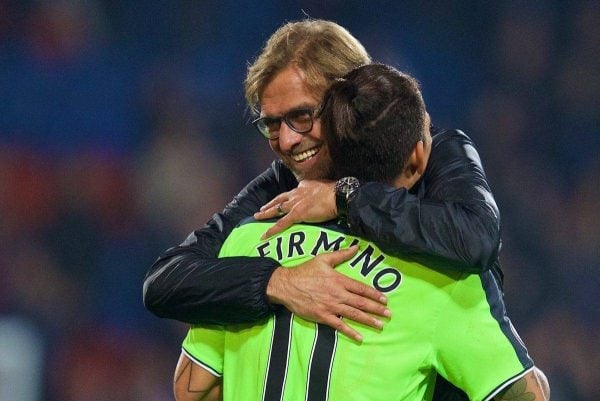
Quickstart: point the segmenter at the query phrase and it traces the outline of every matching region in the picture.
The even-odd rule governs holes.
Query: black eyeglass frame
[[[285,122],[288,127],[295,132],[302,134],[310,132],[314,126],[315,112],[315,108],[305,107],[300,107],[302,108],[293,109],[289,111],[281,117],[260,117],[252,121],[252,123],[265,138],[272,140],[279,138],[279,130],[276,135],[271,135],[268,127],[269,123],[278,123],[280,128],[282,121]],[[309,117],[310,121],[309,127],[305,129],[298,129],[290,119],[295,116],[299,116],[306,113]]]

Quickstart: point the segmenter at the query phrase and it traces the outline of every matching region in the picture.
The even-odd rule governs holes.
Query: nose
[[[289,152],[298,144],[301,142],[304,135],[298,133],[293,130],[283,121],[280,127],[278,142],[279,144],[280,151],[284,153]]]

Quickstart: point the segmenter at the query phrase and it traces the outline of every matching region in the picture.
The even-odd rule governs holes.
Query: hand
[[[335,200],[335,181],[330,181],[302,180],[294,190],[280,194],[265,205],[253,216],[258,220],[268,219],[278,217],[281,215],[279,208],[285,213],[272,227],[263,234],[262,239],[265,239],[284,230],[295,223],[302,222],[316,223],[331,220],[337,216],[337,210]]]
[[[392,314],[386,307],[387,299],[382,293],[367,285],[352,279],[334,270],[335,266],[350,259],[356,254],[358,247],[354,246],[347,249],[318,255],[312,259],[294,268],[277,268],[271,277],[267,287],[267,296],[271,302],[284,305],[288,310],[307,320],[325,324],[358,341],[362,341],[362,336],[358,332],[347,325],[341,317],[355,321],[379,329],[383,326],[383,322],[370,314],[388,317]]]

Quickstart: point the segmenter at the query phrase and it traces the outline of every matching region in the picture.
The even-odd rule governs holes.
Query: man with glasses
[[[163,253],[147,274],[144,284],[144,304],[158,316],[199,324],[227,324],[256,322],[282,307],[308,320],[326,324],[355,339],[360,338],[360,332],[345,323],[352,320],[377,329],[382,326],[382,318],[390,315],[384,294],[365,284],[336,272],[332,260],[311,259],[292,270],[281,268],[277,260],[269,257],[232,257],[217,259],[220,248],[228,235],[241,220],[258,212],[257,218],[268,218],[286,212],[275,227],[299,221],[316,222],[338,217],[347,220],[351,234],[371,240],[384,251],[395,256],[412,255],[417,258],[427,255],[444,260],[447,266],[458,271],[479,272],[492,268],[499,274],[497,255],[500,243],[498,212],[476,151],[470,139],[458,130],[435,130],[430,160],[420,185],[410,192],[398,194],[375,182],[364,183],[352,193],[334,192],[335,183],[318,181],[328,170],[329,151],[320,133],[319,121],[315,121],[310,132],[298,133],[282,123],[276,137],[268,142],[281,159],[253,181],[220,213],[213,216],[206,226],[193,232],[185,242]],[[249,68],[246,83],[246,97],[251,108],[262,116],[274,119],[281,118],[292,110],[315,109],[329,84],[355,67],[370,62],[370,58],[360,43],[342,27],[329,21],[307,20],[286,24],[274,33],[257,59]],[[296,118],[289,115],[287,119],[297,130]],[[267,85],[276,88],[267,92]]]
[[[431,399],[436,371],[467,392],[471,400],[499,400],[512,399],[545,400],[533,369],[533,363],[507,318],[497,282],[491,273],[469,274],[446,269],[443,263],[424,264],[387,255],[370,242],[347,234],[344,224],[332,222],[315,225],[295,225],[267,240],[260,240],[261,233],[273,223],[246,219],[230,234],[221,251],[221,256],[252,255],[270,255],[289,268],[316,254],[326,258],[325,244],[334,244],[352,259],[336,267],[338,271],[375,287],[388,295],[390,307],[407,307],[388,322],[384,331],[367,330],[361,343],[341,336],[325,325],[316,325],[282,310],[256,324],[247,324],[192,328],[184,342],[179,371],[192,361],[213,374],[212,384],[223,374],[223,400],[360,400],[403,401]],[[322,113],[317,113],[331,158],[331,178],[348,177],[341,182],[351,183],[357,177],[362,181],[377,181],[388,185],[389,190],[404,191],[417,183],[425,169],[431,148],[429,121],[417,83],[412,77],[379,63],[358,67],[326,92]],[[189,380],[208,377],[204,374],[185,377],[176,371],[175,393],[179,401],[199,399],[198,394],[189,391]],[[309,113],[294,130],[308,128],[313,115]],[[286,129],[271,119],[271,128]],[[282,120],[294,124],[290,116]],[[210,389],[211,376],[204,387]],[[270,83],[265,89],[266,94],[272,88]]]

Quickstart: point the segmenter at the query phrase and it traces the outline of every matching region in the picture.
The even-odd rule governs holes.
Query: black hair
[[[416,143],[423,138],[426,110],[418,83],[414,78],[387,65],[374,63],[361,66],[356,68],[334,83],[325,94],[319,114],[327,143],[331,154],[333,178],[348,176],[354,176],[364,181],[380,181],[390,183],[401,173]]]

